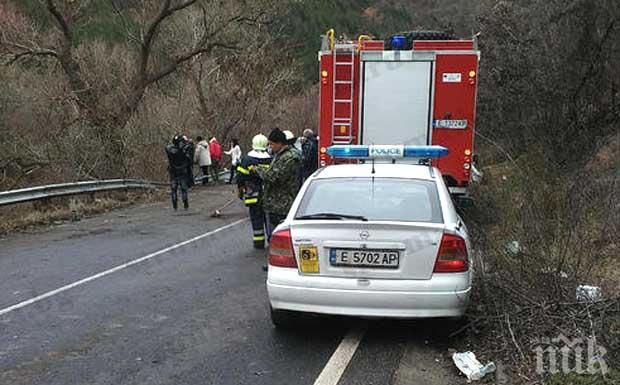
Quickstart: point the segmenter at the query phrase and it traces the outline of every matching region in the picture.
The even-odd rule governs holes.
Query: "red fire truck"
[[[433,161],[433,165],[439,168],[453,194],[466,194],[472,176],[479,53],[476,40],[455,40],[440,33],[416,32],[398,34],[385,41],[362,36],[356,41],[336,41],[334,30],[330,30],[323,38],[322,48],[319,53],[320,71],[319,160],[321,166],[334,163],[326,151],[329,146],[341,144],[392,145],[440,145],[449,149],[449,155]]]

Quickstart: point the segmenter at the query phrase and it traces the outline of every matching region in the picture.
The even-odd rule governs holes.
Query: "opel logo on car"
[[[368,231],[364,230],[361,230],[363,231],[360,231],[359,235],[362,240],[366,240],[368,239],[370,235]]]

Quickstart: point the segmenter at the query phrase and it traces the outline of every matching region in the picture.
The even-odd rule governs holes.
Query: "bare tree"
[[[84,66],[84,60],[76,54],[77,39],[76,31],[79,26],[88,22],[85,16],[94,2],[88,0],[62,1],[58,0],[42,0],[41,5],[53,21],[54,31],[50,39],[30,23],[24,21],[13,23],[13,30],[4,28],[0,35],[0,51],[3,55],[5,64],[10,65],[37,58],[50,58],[59,64],[66,80],[81,120],[96,127],[100,135],[109,147],[109,161],[121,161],[120,153],[122,149],[119,133],[139,107],[148,88],[172,75],[185,64],[200,56],[207,57],[219,49],[232,50],[242,49],[244,43],[242,39],[231,40],[223,38],[238,28],[259,27],[267,21],[272,1],[257,1],[251,6],[242,1],[229,2],[225,5],[209,0],[177,0],[143,1],[132,12],[126,8],[121,8],[118,1],[107,0],[116,11],[116,20],[125,26],[126,36],[129,46],[134,48],[132,65],[128,72],[127,91],[114,95],[115,101],[113,106],[101,102],[107,95],[98,91],[107,79],[95,79],[89,82],[87,74],[90,68]],[[196,12],[203,15],[194,26],[195,40],[180,39],[167,42],[169,34],[163,33],[176,19],[189,12]],[[9,6],[1,6],[0,16]],[[130,27],[132,23],[140,25],[138,29]],[[12,12],[14,18],[22,16]]]
[[[278,25],[270,24],[270,30],[260,31],[246,38],[247,49],[242,52],[238,51],[228,55],[197,56],[193,59],[186,72],[195,93],[202,122],[206,126],[208,131],[216,135],[225,141],[235,136],[244,141],[260,131],[266,131],[265,125],[272,125],[278,114],[276,107],[278,100],[287,100],[292,92],[292,85],[297,83],[303,76],[289,51],[282,47],[283,35]],[[297,113],[290,110],[291,114]]]

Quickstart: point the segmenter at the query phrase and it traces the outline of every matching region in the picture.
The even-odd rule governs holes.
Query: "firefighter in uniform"
[[[252,140],[252,146],[253,150],[243,156],[240,163],[237,167],[237,181],[240,194],[249,210],[250,217],[253,231],[253,239],[254,247],[262,250],[265,246],[265,214],[263,208],[263,182],[257,173],[250,172],[256,168],[268,169],[271,162],[271,157],[267,152],[268,139],[263,134],[257,134]]]

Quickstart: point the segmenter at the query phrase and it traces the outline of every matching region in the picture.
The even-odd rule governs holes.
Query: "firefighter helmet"
[[[267,137],[262,134],[258,134],[253,137],[252,142],[252,148],[255,150],[260,151],[264,151],[267,149],[268,141]]]
[[[282,131],[285,135],[287,141],[289,141],[294,138],[295,138],[294,134],[289,130]]]
[[[285,135],[287,142],[287,144],[292,145],[296,142],[296,138],[294,134],[289,130],[282,131]]]

